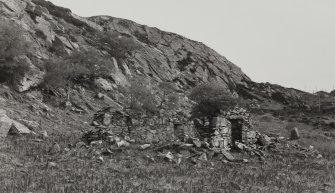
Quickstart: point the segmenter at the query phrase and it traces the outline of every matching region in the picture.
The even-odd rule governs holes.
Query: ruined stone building
[[[230,111],[220,116],[211,118],[210,120],[206,119],[202,120],[199,119],[195,120],[195,125],[199,133],[199,137],[203,140],[209,140],[209,141],[213,147],[225,148],[231,145],[234,145],[236,141],[247,144],[251,144],[256,142],[256,133],[253,129],[251,121],[251,117],[249,113],[244,109],[240,108],[235,109]]]
[[[184,115],[178,114],[174,117],[162,116],[136,116],[120,111],[107,108],[96,113],[93,122],[95,126],[102,128],[115,135],[120,136],[128,136],[133,139],[137,142],[142,143],[156,143],[173,141],[178,140],[182,140],[186,137],[196,137],[195,130],[193,124],[193,122],[188,120]]]
[[[220,116],[211,118],[211,120],[203,120],[197,119],[192,121],[185,115],[181,113],[171,116],[135,116],[122,111],[107,108],[96,113],[93,122],[96,127],[104,129],[111,134],[118,136],[127,136],[139,143],[154,143],[169,142],[179,140],[183,141],[189,138],[200,138],[201,140],[209,142],[212,147],[225,148],[233,144],[237,141],[247,144],[250,143],[254,143],[256,138],[256,132],[252,130],[250,114],[245,109],[235,109]]]

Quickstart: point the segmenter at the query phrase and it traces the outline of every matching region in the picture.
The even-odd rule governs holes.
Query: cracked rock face
[[[179,35],[162,31],[158,29],[138,24],[129,20],[115,18],[107,16],[99,16],[88,18],[83,18],[74,14],[68,9],[56,6],[49,2],[41,0],[0,0],[1,17],[14,20],[26,30],[29,35],[27,38],[31,44],[31,48],[30,52],[37,58],[41,60],[47,59],[55,55],[64,55],[71,54],[74,50],[92,48],[100,51],[108,56],[107,50],[104,50],[102,44],[96,36],[103,31],[112,31],[119,34],[116,38],[134,39],[134,45],[141,48],[134,51],[124,49],[125,57],[109,56],[114,63],[116,71],[111,77],[117,85],[124,86],[128,85],[131,77],[138,75],[146,77],[154,82],[169,81],[173,81],[182,89],[188,89],[204,82],[216,82],[220,83],[227,88],[233,88],[236,84],[249,79],[238,67],[216,52],[203,44],[199,42],[193,41]],[[28,77],[19,90],[25,90],[30,88],[30,84],[35,84],[34,80],[30,83],[31,79],[37,78]],[[34,73],[39,80],[41,73]]]
[[[194,41],[173,33],[162,31],[156,28],[138,24],[129,20],[116,18],[108,16],[97,16],[86,18],[76,15],[69,9],[57,6],[48,1],[40,0],[0,0],[0,18],[12,20],[24,29],[30,46],[29,57],[32,63],[30,72],[17,82],[17,91],[25,91],[36,85],[43,76],[43,72],[32,66],[38,66],[48,59],[55,57],[64,57],[78,50],[94,50],[105,56],[114,64],[110,67],[114,70],[110,75],[109,82],[119,88],[127,87],[133,77],[140,76],[155,84],[164,81],[174,82],[180,91],[184,92],[200,84],[209,82],[218,83],[229,91],[245,98],[255,99],[261,101],[266,97],[286,104],[300,106],[296,92],[285,88],[279,89],[274,85],[264,85],[252,82],[248,76],[244,74],[240,68],[212,49],[200,42]],[[108,37],[117,42],[116,46],[108,46],[101,36],[109,32]],[[269,94],[264,96],[264,88]],[[118,52],[113,54],[113,48]]]
[[[120,19],[107,16],[95,16],[88,19],[98,24],[106,30],[115,31],[133,36],[136,38],[138,44],[142,45],[143,49],[137,50],[135,54],[129,56],[124,60],[130,71],[139,71],[143,74],[157,80],[169,80],[178,83],[181,88],[190,88],[204,82],[216,82],[220,83],[227,88],[233,87],[236,83],[240,83],[243,80],[250,80],[239,68],[224,57],[200,42],[193,41],[179,35],[162,31],[157,29],[142,25],[136,23],[128,20]]]

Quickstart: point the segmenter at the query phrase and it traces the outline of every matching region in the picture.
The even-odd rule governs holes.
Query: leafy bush
[[[193,116],[196,117],[211,117],[216,116],[222,112],[220,111],[225,111],[237,105],[238,100],[231,95],[226,89],[221,86],[217,84],[212,83],[208,83],[206,84],[200,85],[191,90],[191,92],[189,96],[189,98],[197,103],[194,107],[192,111]]]
[[[100,40],[99,40],[103,45],[102,44],[102,49],[104,49],[108,51],[111,56],[118,58],[124,58],[126,55],[126,53],[136,50],[140,48],[140,44],[136,42],[135,38],[127,34],[120,33],[115,31],[113,32],[109,31],[101,34],[100,35]]]
[[[14,76],[22,75],[27,69],[26,63],[21,63],[20,60],[14,60],[14,58],[21,55],[21,56],[28,53],[29,47],[27,42],[24,36],[24,30],[18,25],[12,21],[8,21],[0,18],[0,82],[8,82],[12,81]]]
[[[79,51],[72,54],[64,59],[56,58],[50,60],[46,62],[46,74],[42,86],[49,89],[62,88],[67,87],[71,87],[71,84],[75,82],[89,82],[93,81],[96,77],[108,77],[111,72],[112,72],[113,68],[111,61],[106,58],[96,51],[91,50],[82,52]]]

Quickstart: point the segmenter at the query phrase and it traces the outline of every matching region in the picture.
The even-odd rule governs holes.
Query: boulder
[[[264,134],[263,134],[259,136],[258,141],[259,145],[264,146],[268,146],[271,142],[271,138]]]
[[[144,150],[150,147],[152,145],[150,144],[144,144],[139,147],[141,148],[139,149]]]
[[[11,119],[7,116],[5,111],[4,110],[0,110],[0,137],[6,137],[12,125],[13,120]]]
[[[117,147],[129,147],[130,145],[130,143],[124,140],[120,140],[122,141],[116,142]]]
[[[24,56],[22,56],[15,58],[15,60],[18,63],[24,64],[27,66],[27,70],[21,75],[16,76],[13,81],[15,90],[19,92],[23,92],[28,90],[32,87],[38,86],[43,80],[44,74],[44,72],[40,71],[38,68],[33,65],[28,57]]]
[[[116,85],[114,85],[105,79],[101,78],[99,78],[95,80],[95,82],[96,86],[106,91],[110,91],[114,90],[115,86]]]
[[[37,134],[29,129],[29,128],[18,122],[13,120],[12,124],[10,128],[10,130],[9,130],[7,135],[23,135],[34,134],[34,135]]]
[[[298,128],[295,127],[291,129],[290,138],[292,140],[296,140],[300,138],[300,136]]]
[[[228,151],[224,150],[221,151],[221,152],[224,157],[229,161],[234,161],[235,159]]]
[[[198,159],[202,161],[208,161],[206,153],[202,153],[199,157]]]

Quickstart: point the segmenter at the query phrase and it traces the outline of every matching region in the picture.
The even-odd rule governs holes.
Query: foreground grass
[[[37,143],[30,140],[21,140],[15,143],[1,145],[1,154],[18,159],[16,163],[7,158],[7,163],[12,163],[11,167],[1,167],[0,180],[0,192],[49,192],[65,193],[76,192],[92,193],[99,192],[214,192],[312,192],[322,191],[327,192],[327,188],[332,188],[332,184],[335,184],[335,170],[328,160],[318,160],[312,157],[307,157],[293,151],[286,151],[269,156],[262,162],[254,160],[250,163],[224,163],[217,159],[211,160],[197,164],[193,164],[185,160],[179,165],[161,160],[154,156],[153,151],[140,151],[133,148],[115,150],[110,156],[104,156],[103,163],[97,159],[101,152],[94,148],[75,148],[69,151],[64,151],[58,154],[50,154],[48,150],[51,145],[51,140]],[[55,167],[48,165],[49,161],[57,163]],[[2,166],[6,159],[0,159]],[[155,161],[147,158],[154,157]]]

